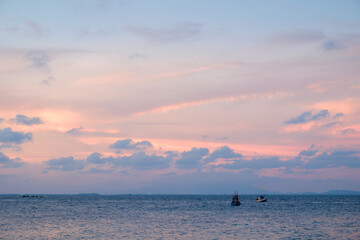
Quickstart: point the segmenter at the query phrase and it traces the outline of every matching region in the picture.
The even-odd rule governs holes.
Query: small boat
[[[257,197],[256,201],[259,202],[265,202],[268,200],[262,195],[263,187],[261,187],[261,194]]]
[[[239,197],[237,191],[235,191],[234,196],[233,194],[231,205],[234,206],[240,206],[241,202],[240,204]]]
[[[263,195],[259,195],[256,200],[258,202],[266,202],[267,200]]]

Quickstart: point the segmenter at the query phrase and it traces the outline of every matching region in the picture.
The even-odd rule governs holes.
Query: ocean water
[[[268,202],[264,203],[255,202],[256,196],[248,195],[240,195],[241,206],[231,207],[231,195],[131,195],[97,196],[75,195],[55,195],[38,198],[23,198],[19,196],[8,196],[2,195],[0,199],[0,239],[360,239],[360,196],[325,196],[267,195]]]

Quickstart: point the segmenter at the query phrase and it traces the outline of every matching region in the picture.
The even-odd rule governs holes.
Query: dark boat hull
[[[234,206],[240,206],[241,202],[240,204],[240,201],[232,201],[231,205]]]
[[[258,199],[255,201],[259,202],[267,202],[267,199],[262,199],[258,200]]]

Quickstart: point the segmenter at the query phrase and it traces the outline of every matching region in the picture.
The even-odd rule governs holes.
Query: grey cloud
[[[51,58],[50,57],[46,52],[40,51],[32,51],[28,53],[25,56],[27,60],[28,60],[31,62],[32,66],[43,72],[47,72],[50,73],[50,69],[49,64],[51,62]]]
[[[112,169],[102,169],[96,168],[92,168],[87,171],[81,172],[83,173],[92,174],[96,174],[111,173],[115,171]]]
[[[250,160],[236,160],[232,163],[224,164],[220,165],[227,169],[242,169],[246,168],[255,169],[272,168],[287,167],[291,167],[299,165],[303,163],[298,159],[294,159],[285,161],[281,161],[278,157],[260,157],[258,158],[254,158]]]
[[[11,144],[19,144],[23,143],[27,141],[31,141],[32,139],[32,133],[28,133],[12,131],[12,129],[10,128],[3,128],[5,129],[0,129],[0,143]]]
[[[330,153],[325,152],[313,158],[309,159],[308,163],[303,168],[310,169],[330,168],[341,167],[339,166],[354,168],[360,168],[360,158],[358,155],[360,151],[348,151],[336,150]]]
[[[217,160],[218,159],[238,159],[242,157],[242,155],[234,152],[234,151],[227,146],[223,146],[223,147],[217,149],[212,152],[208,157],[203,160],[206,162],[213,162]]]
[[[0,123],[1,123],[5,120],[3,118],[0,118]]]
[[[141,151],[128,156],[108,157],[103,157],[102,153],[95,152],[91,154],[84,160],[75,160],[72,156],[68,157],[63,157],[56,159],[52,159],[45,162],[46,167],[44,168],[44,172],[51,170],[69,171],[78,170],[80,171],[88,167],[94,166],[94,163],[97,167],[91,169],[86,171],[82,171],[84,173],[93,173],[108,172],[112,171],[118,167],[128,167],[138,170],[140,170],[167,169],[170,165],[170,163],[177,154],[171,151],[167,152],[165,157],[156,155],[149,155]],[[105,164],[112,168],[111,170],[105,169],[101,169]],[[96,171],[96,169],[100,171]]]
[[[56,159],[51,159],[45,162],[46,167],[45,167],[44,171],[46,172],[50,170],[70,171],[77,170],[82,170],[85,166],[85,162],[81,160],[74,160],[74,158],[70,156],[71,157],[63,157]]]
[[[137,170],[144,170],[161,169],[165,169],[169,167],[172,160],[172,158],[170,157],[164,157],[156,155],[147,155],[146,153],[142,152],[137,152],[139,153],[135,153],[130,156],[119,157],[115,159],[114,159],[113,163],[116,165],[126,167],[131,167]]]
[[[307,156],[309,157],[315,155],[318,151],[319,150],[311,149],[309,150],[302,150],[299,154],[299,156]]]
[[[343,123],[340,121],[336,121],[328,123],[327,123],[321,126],[328,128],[332,127],[336,125],[340,125]]]
[[[144,54],[136,53],[135,53],[131,55],[130,54],[129,59],[138,59],[147,60],[148,58],[148,56]]]
[[[360,168],[360,151],[351,151],[335,150],[331,152],[324,152],[317,155],[318,151],[312,147],[311,149],[301,151],[298,156],[288,160],[282,162],[277,156],[271,157],[265,157],[253,158],[250,160],[236,159],[230,163],[218,165],[218,167],[223,167],[226,169],[242,169],[247,168],[251,169],[274,168],[284,168],[288,172],[295,168],[302,169],[311,169],[334,168],[339,167]]]
[[[324,118],[328,116],[329,116],[329,111],[325,109],[326,110],[321,110],[321,111],[313,115],[312,116],[310,119],[310,121],[314,121],[319,119]]]
[[[344,116],[345,116],[345,114],[341,112],[339,113],[336,114],[336,116],[335,114],[333,118],[338,118]]]
[[[322,119],[323,118],[325,118],[329,116],[329,111],[325,109],[326,110],[322,110],[315,114],[312,114],[312,112],[305,112],[300,115],[285,122],[285,124],[298,124],[305,123]]]
[[[25,26],[29,28],[33,34],[37,35],[38,37],[42,37],[47,34],[51,31],[49,27],[47,27],[43,26],[38,23],[34,21],[27,21],[25,24]]]
[[[17,148],[10,144],[0,144],[0,149],[3,148],[15,148],[15,149]]]
[[[110,162],[111,162],[115,159],[112,156],[108,157],[102,157],[102,154],[98,153],[99,152],[95,152],[93,153],[86,158],[86,162],[88,163],[97,164],[104,164]]]
[[[354,129],[352,128],[348,128],[343,130],[342,129],[342,134],[346,135],[350,134],[354,134],[358,132]]]
[[[165,153],[167,157],[174,158],[179,156],[177,152],[171,151],[166,151]]]
[[[80,135],[82,130],[83,130],[83,127],[78,127],[80,128],[72,128],[72,129],[67,131],[66,134],[75,135]]]
[[[54,80],[54,79],[51,75],[49,76],[45,79],[40,82],[41,85],[46,86],[50,86],[51,84]]]
[[[322,48],[327,51],[340,50],[345,48],[345,45],[342,43],[338,41],[333,40],[329,40],[322,43]]]
[[[95,152],[93,153],[87,157],[86,161],[90,163],[101,164],[106,163],[102,160],[101,156],[103,155],[99,154],[101,153]]]
[[[304,123],[308,122],[311,116],[311,112],[305,112],[300,115],[285,122],[287,124],[293,124]]]
[[[150,41],[154,42],[163,43],[168,43],[173,42],[180,41],[191,38],[201,33],[203,25],[199,23],[185,23],[177,25],[172,28],[164,29],[156,29],[144,27],[140,28],[141,27],[131,27],[126,30],[131,33],[138,36]]]
[[[123,150],[143,150],[147,148],[151,148],[154,146],[148,141],[134,142],[130,139],[125,139],[123,140],[119,140],[109,146],[110,149],[114,149],[118,152],[120,152]]]
[[[175,161],[179,168],[184,169],[188,169],[195,168],[199,166],[200,166],[200,161],[201,161],[203,157],[207,156],[209,154],[209,150],[206,148],[194,148],[189,151],[185,151],[181,153],[181,157],[179,160]]]
[[[17,158],[11,159],[7,156],[1,152],[0,153],[0,168],[16,168],[20,167],[25,164],[24,163],[22,160],[23,159]]]
[[[41,124],[45,123],[39,118],[38,117],[30,118],[24,115],[18,114],[15,119],[11,119],[16,122],[16,124],[28,125],[28,126],[40,124]]]

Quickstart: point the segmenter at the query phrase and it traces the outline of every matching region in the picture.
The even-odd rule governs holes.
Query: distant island
[[[321,193],[311,192],[293,193],[285,193],[284,195],[317,195],[360,195],[360,191],[342,190],[331,190]],[[281,196],[281,193],[280,194]]]
[[[360,191],[356,191],[342,190],[331,190],[329,191],[328,191],[324,193],[321,194],[325,195],[360,195]]]
[[[90,195],[94,195],[99,196],[102,194],[94,193],[79,193],[75,195],[88,195],[86,196]]]
[[[277,192],[263,191],[264,194],[269,195],[360,195],[360,191],[342,190],[331,190],[324,192],[320,193],[312,192],[301,192],[283,193]],[[25,196],[29,195],[30,196],[34,195],[41,196],[50,196],[63,195],[94,196],[119,195],[133,195],[128,193],[110,194],[88,193],[67,194],[67,193],[48,194],[44,193],[40,194],[16,194],[12,193],[8,194],[4,193],[0,193],[0,197],[1,195],[14,196],[20,196],[24,195]],[[222,194],[210,194],[212,193],[204,194],[179,194],[173,193],[169,194],[163,193],[161,194],[160,195],[224,195]],[[158,195],[160,194],[154,193],[143,193],[145,194],[139,193],[133,194],[135,195]],[[257,194],[251,193],[242,193],[242,195],[255,195]]]

